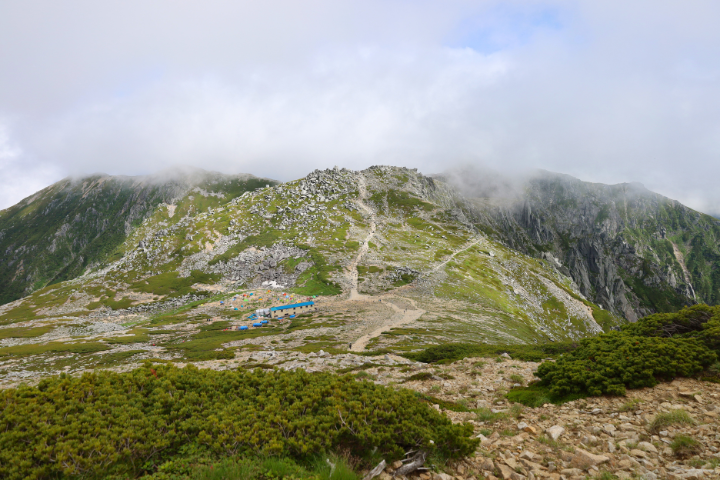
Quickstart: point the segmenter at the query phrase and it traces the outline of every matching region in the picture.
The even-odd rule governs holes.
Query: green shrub
[[[675,436],[670,446],[676,456],[683,458],[701,453],[702,447],[698,441],[689,436],[679,434]]]
[[[308,459],[322,452],[346,450],[361,457],[374,452],[390,460],[402,456],[405,451],[421,448],[449,458],[460,458],[475,451],[479,441],[472,439],[472,425],[453,425],[451,421],[422,402],[412,391],[394,389],[327,373],[201,370],[191,366],[181,369],[168,365],[148,365],[127,373],[102,372],[88,373],[78,378],[63,376],[43,380],[35,387],[24,386],[0,392],[3,408],[0,412],[0,477],[9,479],[32,478],[135,476],[156,471],[167,462],[192,452],[210,456],[263,455]]]
[[[432,379],[433,375],[431,372],[419,372],[421,373],[414,374],[405,379],[405,382],[412,381],[424,381]]]
[[[699,304],[685,308],[675,313],[660,313],[647,316],[634,323],[627,324],[622,327],[622,331],[630,335],[637,336],[671,337],[702,332],[707,328],[707,323],[714,318],[717,320],[720,316],[720,306],[711,307],[703,304]]]
[[[512,382],[515,383],[522,385],[525,383],[525,378],[518,374],[513,374],[509,377]]]
[[[549,388],[538,383],[534,383],[526,387],[518,388],[514,388],[507,393],[506,397],[509,401],[519,403],[534,408],[541,407],[546,404],[560,404],[587,397],[587,394],[582,393],[578,393],[560,396],[552,393]]]
[[[660,431],[665,429],[670,426],[677,425],[695,425],[696,421],[684,410],[676,409],[669,412],[658,414],[653,420],[648,427],[648,430],[652,433],[656,434]]]
[[[695,305],[673,313],[661,313],[648,316],[633,324],[624,325],[621,332],[613,332],[582,340],[579,347],[563,356],[556,361],[543,363],[538,369],[537,374],[553,396],[584,393],[592,395],[610,394],[621,395],[629,388],[651,387],[663,380],[671,380],[676,377],[697,375],[715,363],[720,349],[720,306]]]
[[[507,352],[512,358],[524,361],[540,361],[547,358],[554,358],[561,354],[572,351],[577,345],[570,342],[557,342],[539,345],[502,345],[455,343],[431,346],[422,351],[404,354],[409,359],[426,363],[448,363],[470,357],[492,357]]]
[[[605,394],[624,395],[626,388],[652,387],[658,383],[659,379],[670,380],[678,376],[690,376],[698,373],[717,359],[716,355],[695,338],[668,338],[632,336],[619,332],[610,332],[596,337],[582,340],[577,349],[553,362],[545,362],[539,366],[537,373],[545,385],[549,385],[552,394],[560,396],[575,393],[587,392],[591,395],[600,395]]]
[[[83,354],[94,353],[111,349],[107,345],[97,342],[74,343],[52,342],[45,344],[33,344],[17,345],[8,347],[0,348],[0,357],[9,356],[17,358],[26,356],[37,355],[50,352],[57,353],[70,353]]]
[[[0,339],[15,338],[33,338],[41,336],[47,333],[52,330],[55,326],[42,326],[33,328],[26,327],[8,328],[0,329]]]

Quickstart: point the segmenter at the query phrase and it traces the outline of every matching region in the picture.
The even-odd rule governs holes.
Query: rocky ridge
[[[547,172],[539,172],[524,182],[511,197],[487,197],[486,187],[464,186],[462,196],[455,195],[456,203],[474,225],[513,248],[530,255],[546,259],[563,273],[571,277],[585,297],[631,321],[657,311],[668,311],[699,302],[714,304],[719,300],[718,241],[720,237],[720,223],[714,218],[695,211],[675,201],[649,191],[638,184],[601,185],[584,182],[569,176]]]

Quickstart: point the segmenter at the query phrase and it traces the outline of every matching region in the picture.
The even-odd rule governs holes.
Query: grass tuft
[[[677,409],[666,413],[661,413],[656,416],[651,423],[648,428],[650,432],[655,434],[660,431],[670,426],[677,425],[695,425],[696,422],[685,410]]]
[[[702,451],[702,445],[698,441],[691,437],[686,435],[676,435],[673,440],[670,446],[676,456],[683,458],[698,454]]]

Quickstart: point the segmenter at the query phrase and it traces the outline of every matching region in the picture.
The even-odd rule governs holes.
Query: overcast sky
[[[511,172],[542,168],[602,183],[636,182],[708,213],[720,214],[720,4],[717,0],[459,1],[330,0],[76,1],[0,0],[0,209],[66,176],[100,172],[131,175],[146,174],[180,163],[230,173],[250,173],[282,180],[295,179],[314,169],[339,165],[357,170],[378,163],[414,167],[425,173],[437,173],[455,165],[476,164]]]

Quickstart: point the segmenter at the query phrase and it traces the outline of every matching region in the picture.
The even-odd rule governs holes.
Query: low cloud
[[[185,3],[151,4],[141,16],[133,2],[76,2],[85,16],[71,16],[50,4],[43,15],[15,5],[0,16],[0,44],[20,45],[14,53],[0,53],[0,88],[0,114],[4,114],[5,136],[0,145],[0,209],[63,176],[102,172],[131,175],[151,173],[179,163],[233,174],[243,172],[284,180],[300,177],[312,169],[338,166],[359,169],[378,163],[415,167],[426,173],[443,172],[454,166],[472,165],[516,176],[537,168],[570,174],[588,181],[616,183],[633,181],[709,213],[720,213],[720,194],[713,182],[720,172],[720,66],[720,32],[711,21],[720,11],[715,1],[674,4],[581,1],[501,2],[317,2],[300,9],[295,2],[272,2],[263,7],[217,0],[202,10]]]

